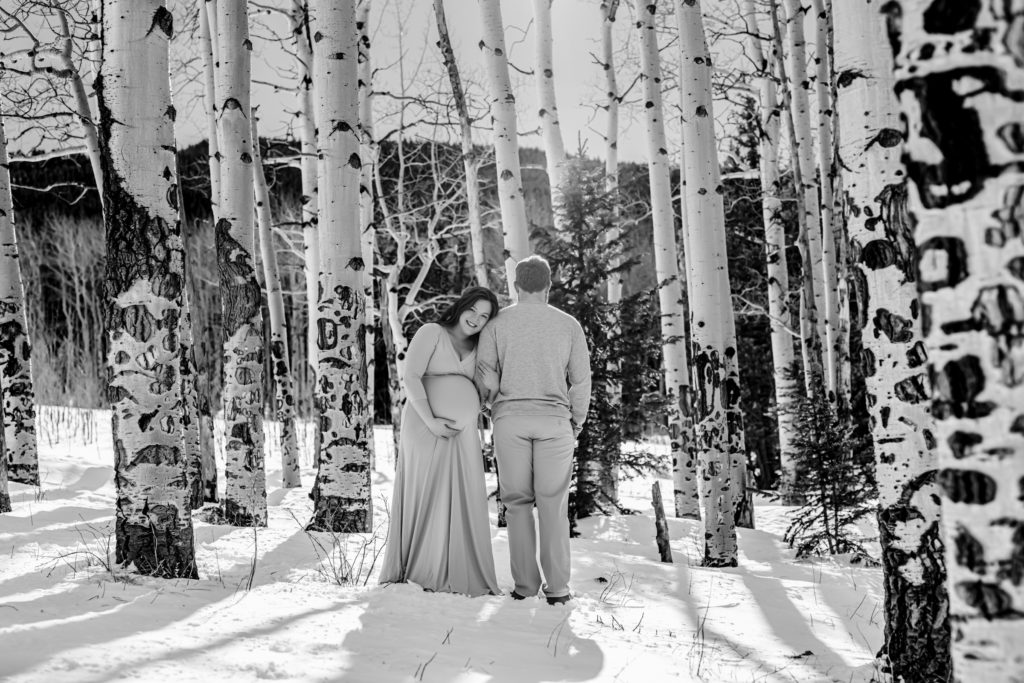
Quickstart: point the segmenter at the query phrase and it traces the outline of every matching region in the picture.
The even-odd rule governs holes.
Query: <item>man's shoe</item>
[[[547,597],[547,601],[548,605],[555,605],[568,603],[573,598],[568,594],[564,596],[552,597]]]
[[[510,593],[510,597],[514,600],[518,601],[525,600],[526,596],[524,596],[519,594],[514,590]]]

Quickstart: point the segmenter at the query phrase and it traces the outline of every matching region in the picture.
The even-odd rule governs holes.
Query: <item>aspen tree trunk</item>
[[[916,252],[907,210],[906,173],[900,157],[903,139],[898,102],[893,91],[893,54],[886,37],[886,18],[872,0],[844,0],[836,5],[836,17],[844,28],[836,44],[835,74],[840,84],[838,101],[850,235],[858,261],[857,281],[863,321],[864,371],[874,444],[879,500],[878,516],[885,584],[885,644],[881,650],[895,680],[949,680],[949,654],[948,601],[935,476],[936,458],[930,436],[936,430],[928,408],[927,358],[922,339],[916,276]]]
[[[613,226],[605,236],[610,243],[621,238],[619,223],[621,218],[618,181],[618,150],[619,107],[614,56],[613,28],[620,0],[603,0],[600,6],[602,21],[602,67],[605,73],[606,97],[606,156],[605,163],[606,189],[613,199]],[[616,463],[609,467],[603,468],[599,474],[602,489],[609,500],[618,500],[618,485],[620,469]],[[606,297],[609,304],[616,306],[621,303],[623,276],[619,271],[608,277]],[[609,386],[615,401],[621,402],[621,384],[616,382]],[[615,371],[619,368],[620,358],[609,359]],[[616,256],[611,265],[615,268],[621,267],[621,258]]]
[[[449,78],[454,102],[459,116],[463,162],[466,179],[466,189],[471,248],[475,278],[478,285],[484,287],[490,287],[487,265],[485,258],[479,182],[479,156],[473,147],[473,132],[465,96],[447,25],[443,0],[434,0],[435,17],[439,35],[439,45]]]
[[[221,198],[220,159],[217,124],[216,66],[218,61],[215,54],[216,18],[216,8],[217,0],[205,0],[204,5],[199,8],[200,36],[200,51],[203,61],[204,83],[204,101],[207,118],[208,162],[210,173],[211,194],[210,198],[212,215],[215,225],[219,217],[219,210]]]
[[[199,402],[197,386],[197,368],[194,352],[194,339],[191,308],[188,283],[187,253],[183,247],[183,276],[186,283],[182,290],[182,311],[179,330],[180,338],[180,351],[179,358],[183,405],[184,451],[186,462],[186,477],[190,509],[202,508],[204,502],[204,479],[203,474],[204,456],[201,436]],[[179,206],[183,206],[182,195],[179,188]]]
[[[664,379],[669,398],[668,423],[673,463],[674,497],[676,517],[700,518],[697,476],[690,411],[690,382],[686,345],[685,314],[674,225],[669,170],[669,158],[665,136],[660,67],[656,30],[656,5],[645,0],[634,0],[641,47],[641,81],[643,86],[648,164],[649,169],[656,278],[660,284],[659,295]]]
[[[320,275],[317,326],[319,361],[317,397],[322,442],[313,492],[314,510],[308,529],[341,532],[368,532],[372,530],[371,471],[373,436],[366,391],[364,267],[360,235],[359,212],[360,173],[357,66],[358,38],[354,0],[313,0],[310,5],[314,38],[314,79],[317,84],[318,156],[318,186],[331,189],[319,202],[319,216],[322,269]]]
[[[675,6],[680,48],[680,90],[683,143],[683,195],[686,212],[684,227],[686,234],[692,358],[694,370],[695,446],[699,453],[703,494],[705,537],[704,566],[736,566],[736,501],[745,494],[733,477],[740,472],[745,454],[739,402],[738,368],[725,239],[725,223],[715,137],[710,75],[712,66],[704,35],[702,11],[698,0],[677,0]]]
[[[792,315],[788,305],[789,281],[783,217],[782,190],[779,167],[780,113],[776,86],[771,76],[772,65],[777,57],[777,43],[773,39],[769,41],[773,62],[765,58],[759,31],[754,0],[743,0],[742,10],[747,31],[750,55],[757,69],[756,77],[759,94],[761,134],[759,147],[762,190],[762,210],[765,229],[768,310],[770,327],[776,407],[782,476],[781,489],[784,493],[792,489],[797,474],[793,457],[793,415],[789,407],[796,390],[796,383],[791,374],[795,361],[793,341],[789,329],[792,324]]]
[[[816,272],[813,263],[806,209],[806,193],[798,192],[795,198],[799,228],[797,244],[801,262],[799,309],[798,313],[801,344],[801,356],[805,387],[808,397],[819,391],[824,381],[824,374],[821,363],[821,339],[817,333],[816,310],[814,304],[814,278],[809,275]],[[799,148],[791,142],[797,138],[790,83],[785,66],[782,46],[787,43],[784,24],[780,20],[780,13],[784,14],[784,7],[779,3],[770,14],[773,31],[773,55],[775,59],[775,71],[780,87],[781,100],[780,107],[790,142],[791,169],[796,187],[803,187]],[[796,504],[798,500],[788,495],[784,497],[785,504]]]
[[[375,378],[376,318],[374,288],[374,270],[376,247],[376,236],[374,216],[373,179],[377,151],[374,131],[371,47],[369,35],[369,13],[372,0],[360,0],[357,7],[356,18],[358,34],[358,71],[360,141],[360,155],[363,162],[360,171],[360,186],[359,190],[361,245],[365,273],[366,321],[365,333],[366,365],[366,391],[370,425],[374,424],[375,404]]]
[[[180,346],[179,363],[183,408],[182,421],[184,432],[184,456],[186,463],[186,485],[188,492],[190,509],[202,508],[204,502],[203,455],[200,422],[199,399],[197,387],[197,369],[192,318],[192,305],[190,269],[188,261],[188,246],[184,239],[187,221],[183,192],[179,184],[176,188],[179,221],[182,226],[182,305],[178,335]]]
[[[1024,6],[1019,2],[950,4],[907,0],[902,3],[902,35],[890,37],[898,45],[895,69],[896,91],[907,136],[905,155],[909,187],[910,219],[916,243],[919,304],[928,361],[938,466],[937,480],[944,493],[942,514],[950,605],[952,668],[958,681],[1010,682],[1020,680],[1024,669],[1024,423],[1021,412],[1024,401],[1024,297],[1021,280],[1024,273],[1024,247],[1020,222],[1024,182],[1024,44],[1020,40]],[[894,249],[888,256],[898,262],[905,254]]]
[[[318,368],[315,322],[317,318],[318,281],[320,269],[320,256],[318,224],[317,134],[314,103],[312,34],[307,0],[294,0],[291,21],[297,57],[300,80],[298,122],[301,161],[300,165],[302,198],[301,215],[304,250],[304,272],[307,302],[307,356],[315,386]],[[319,419],[315,413],[313,419]]]
[[[220,156],[217,136],[216,57],[215,31],[216,17],[216,0],[206,0],[198,10],[200,26],[200,50],[203,62],[204,82],[204,104],[207,121],[208,161],[211,191],[210,200],[214,227],[219,219],[220,193]],[[203,497],[203,502],[218,502],[216,465],[214,443],[214,426],[210,399],[209,364],[202,344],[192,344],[197,368],[195,383],[199,416],[200,448]],[[187,277],[191,294],[190,300],[197,305],[200,300],[194,293],[195,283]],[[190,252],[186,247],[186,264]]]
[[[270,321],[270,345],[271,363],[276,391],[276,416],[281,426],[282,484],[284,488],[294,488],[301,485],[295,417],[294,383],[290,365],[284,301],[276,251],[274,247],[269,191],[264,173],[260,151],[257,118],[254,112],[251,116],[251,135],[253,143],[253,161],[252,168],[256,207],[259,239]]]
[[[221,290],[224,334],[224,376],[223,399],[225,430],[225,492],[221,507],[227,522],[238,526],[265,526],[267,521],[263,423],[263,379],[264,357],[261,294],[254,267],[253,250],[255,245],[250,94],[250,45],[246,0],[218,0],[217,33],[219,60],[217,95],[220,101],[218,136],[221,152],[221,215],[216,224],[216,247]]]
[[[835,237],[837,218],[834,213],[833,153],[833,129],[834,104],[831,100],[831,64],[828,38],[830,21],[830,12],[826,10],[823,0],[812,0],[811,5],[815,20],[815,75],[814,84],[816,100],[817,154],[820,189],[820,215],[822,255],[822,270],[825,336],[823,340],[823,356],[826,388],[830,402],[841,411],[845,411],[850,401],[840,393],[840,376],[839,359],[841,342],[839,324],[837,246]]]
[[[186,480],[178,328],[182,311],[183,255],[179,215],[173,123],[168,66],[168,48],[174,21],[161,0],[110,0],[101,5],[102,63],[96,86],[100,123],[100,143],[105,196],[106,251],[105,322],[108,338],[108,389],[111,406],[117,492],[115,533],[117,563],[134,565],[141,573],[169,577],[197,578],[191,517]]]
[[[36,485],[40,484],[35,421],[35,397],[31,366],[31,343],[27,326],[25,298],[15,224],[7,147],[2,115],[0,117],[0,390],[2,394],[3,449],[0,449],[0,458],[6,462],[6,479],[23,484]]]
[[[90,104],[85,82],[79,67],[75,65],[73,57],[73,41],[67,13],[59,10],[56,14],[60,24],[61,33],[64,37],[61,53],[61,57],[70,75],[70,89],[74,98],[75,108],[79,121],[83,139],[102,207],[103,183],[99,144],[95,115]]]
[[[803,231],[806,255],[803,260],[807,269],[800,275],[808,280],[807,295],[811,297],[804,306],[803,321],[808,328],[804,343],[808,345],[810,333],[816,335],[807,353],[815,357],[811,363],[813,376],[819,367],[824,370],[826,315],[822,258],[821,227],[819,208],[819,186],[810,121],[810,108],[809,99],[811,86],[806,67],[806,54],[803,22],[805,13],[798,0],[784,0],[787,32],[786,66],[784,76],[789,96],[789,114],[792,119],[792,143],[802,194],[801,227]],[[811,381],[825,377],[816,378],[812,376]]]
[[[544,144],[549,185],[555,225],[558,225],[559,208],[563,202],[562,198],[566,172],[564,168],[566,157],[559,120],[554,82],[554,63],[552,45],[551,3],[555,0],[533,0],[535,24],[535,62],[534,69],[539,107],[538,114]]]
[[[515,298],[514,277],[515,264],[530,254],[529,231],[522,185],[518,147],[515,99],[510,80],[504,38],[504,29],[499,0],[478,0],[483,31],[480,47],[485,64],[490,94],[498,190],[504,239],[506,276],[510,298]]]
[[[602,0],[600,7],[602,19],[602,66],[605,75],[606,95],[605,109],[607,114],[605,139],[606,147],[605,168],[608,192],[614,194],[618,194],[618,162],[619,100],[614,55],[613,29],[620,0]],[[608,282],[607,289],[608,303],[617,304],[621,301],[623,277],[621,273],[614,273]],[[618,227],[619,213],[619,204],[617,200],[614,207],[616,227],[608,234],[609,241],[618,239],[621,234]],[[620,261],[616,260],[612,266],[619,267]]]
[[[8,512],[12,511],[12,506],[9,492],[7,468],[6,458],[0,456],[0,513]],[[3,430],[0,428],[0,448],[3,448]],[[1,420],[3,415],[0,415]]]

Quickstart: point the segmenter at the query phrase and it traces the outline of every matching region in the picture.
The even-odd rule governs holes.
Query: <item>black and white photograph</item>
[[[263,681],[373,683],[1024,683],[1024,0],[0,0],[0,682],[53,683]]]

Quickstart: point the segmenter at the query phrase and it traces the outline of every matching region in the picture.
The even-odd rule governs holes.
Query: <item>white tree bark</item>
[[[764,55],[754,0],[743,0],[742,10],[748,35],[748,43],[751,58],[755,65],[760,107],[760,118],[762,134],[760,142],[760,172],[762,184],[762,211],[765,228],[765,244],[768,308],[771,339],[776,406],[782,475],[781,490],[785,492],[792,489],[796,479],[796,470],[793,458],[793,418],[790,406],[796,390],[796,383],[791,373],[796,359],[790,329],[793,317],[788,305],[789,281],[783,215],[782,189],[779,168],[779,144],[781,128],[778,96],[775,83],[771,76],[774,59],[769,61]],[[773,52],[777,50],[777,43],[771,39],[768,44]]]
[[[1024,11],[1022,2],[941,4],[919,0],[901,2],[901,34],[891,38],[900,45],[894,74],[905,132],[911,220],[918,252],[917,267],[920,313],[927,352],[940,486],[943,491],[942,513],[952,628],[951,651],[956,680],[1004,682],[1020,680],[1024,667],[1024,381],[1024,247],[1020,223],[1024,177],[1024,45],[1020,40]]]
[[[848,209],[848,227],[857,261],[858,300],[862,318],[863,366],[874,442],[879,500],[879,525],[885,581],[885,654],[895,680],[949,680],[948,598],[944,588],[945,572],[939,528],[940,515],[934,478],[936,458],[929,436],[935,432],[927,401],[926,355],[921,334],[913,236],[906,210],[906,171],[900,157],[903,137],[893,79],[893,55],[887,39],[885,17],[872,0],[844,0],[835,6],[835,17],[843,27],[835,46],[835,73],[840,85],[838,103]]]
[[[163,576],[197,578],[190,508],[186,480],[178,328],[182,311],[183,265],[168,62],[168,48],[174,21],[161,0],[108,0],[101,7],[102,66],[96,84],[100,121],[100,144],[105,193],[106,248],[105,325],[108,337],[108,388],[111,405],[117,491],[115,536],[117,562],[134,564],[141,573]]]
[[[738,364],[725,239],[725,221],[715,136],[710,73],[712,68],[704,34],[702,11],[698,0],[677,0],[675,5],[681,58],[679,75],[683,147],[683,195],[686,214],[683,222],[686,233],[692,360],[694,369],[695,425],[695,445],[699,453],[703,494],[705,537],[704,565],[709,566],[736,566],[737,560],[735,505],[742,483],[733,480],[740,471],[745,455],[739,400]]]
[[[376,235],[374,213],[373,178],[377,151],[374,129],[371,46],[369,34],[369,15],[372,0],[359,0],[356,12],[356,21],[359,34],[358,43],[358,73],[361,170],[359,195],[360,211],[361,248],[365,271],[366,323],[366,388],[370,424],[374,423],[376,320],[373,273],[376,256]]]
[[[824,347],[826,340],[826,308],[824,296],[825,283],[823,277],[821,229],[819,206],[819,186],[810,121],[810,91],[812,86],[806,69],[806,49],[804,33],[804,12],[799,0],[784,0],[786,15],[787,39],[785,80],[788,86],[790,116],[792,123],[792,145],[798,168],[799,181],[802,189],[801,228],[804,235],[805,267],[801,277],[807,279],[807,300],[802,306],[802,333],[806,354],[813,356],[804,366],[812,369],[811,375],[816,374],[815,369],[823,365]],[[808,378],[809,382],[817,381],[813,376]]]
[[[656,279],[660,283],[659,296],[665,387],[670,399],[668,422],[673,463],[675,513],[677,517],[699,518],[698,486],[690,410],[690,373],[687,360],[685,315],[671,197],[669,157],[665,133],[661,84],[661,72],[656,31],[656,6],[647,0],[634,0],[641,48],[641,82],[643,86],[648,164],[650,185]]]
[[[0,457],[0,513],[10,512],[12,509],[8,483],[7,464],[5,458]],[[0,431],[0,440],[2,440],[2,431]]]
[[[313,489],[314,511],[309,529],[343,532],[371,532],[372,510],[370,474],[373,444],[372,424],[369,418],[365,354],[365,275],[360,235],[359,210],[360,176],[358,90],[358,36],[354,0],[313,0],[310,5],[314,42],[314,79],[317,84],[318,156],[318,187],[331,189],[321,199],[319,209],[321,256],[317,326],[319,361],[317,399],[321,420],[321,445],[316,482]]]
[[[498,189],[505,248],[506,276],[510,297],[515,298],[514,277],[515,264],[530,254],[529,231],[522,185],[518,147],[515,97],[509,75],[504,36],[504,29],[499,0],[478,0],[483,34],[480,47],[485,64],[490,95]]]
[[[217,39],[219,54],[217,93],[220,101],[218,127],[221,156],[221,215],[215,228],[224,328],[224,371],[223,404],[226,436],[225,451],[225,494],[221,502],[225,520],[237,526],[264,526],[267,521],[263,426],[263,354],[261,294],[254,267],[253,251],[255,245],[250,94],[250,51],[246,0],[218,0]]]
[[[811,5],[815,20],[815,73],[814,84],[816,100],[816,122],[817,130],[816,145],[820,190],[820,212],[824,316],[823,361],[828,397],[833,404],[845,408],[849,404],[848,397],[840,396],[840,333],[838,297],[838,276],[834,188],[832,175],[833,125],[834,105],[831,99],[831,68],[828,38],[831,13],[826,9],[823,0],[812,0]]]
[[[217,63],[216,32],[216,0],[204,0],[203,5],[197,9],[200,26],[200,51],[203,63],[204,91],[204,108],[206,114],[211,211],[214,227],[219,220],[221,195],[220,162],[217,123],[216,68]],[[218,502],[217,472],[214,445],[214,425],[210,399],[209,364],[205,362],[205,352],[202,344],[192,344],[197,367],[195,384],[199,414],[200,448],[203,497],[203,502]],[[190,296],[190,302],[198,302],[193,289]],[[189,279],[189,288],[193,288],[195,284]],[[186,248],[187,255],[191,252]]]
[[[206,0],[198,12],[200,25],[200,52],[203,62],[204,86],[204,103],[207,120],[208,162],[210,174],[211,194],[210,199],[214,225],[219,219],[219,207],[221,199],[220,159],[217,124],[216,65],[215,48],[217,0]]]
[[[551,6],[554,0],[533,0],[535,27],[534,39],[535,55],[534,73],[539,106],[538,115],[545,149],[547,173],[550,187],[551,204],[554,209],[555,225],[558,225],[559,208],[563,202],[562,197],[565,178],[565,165],[566,157],[559,119],[555,89],[552,33]]]
[[[434,0],[435,18],[439,34],[439,45],[449,78],[454,102],[459,116],[463,164],[466,177],[466,193],[471,247],[476,284],[483,287],[490,287],[487,265],[485,258],[479,182],[479,173],[480,161],[473,145],[473,131],[465,95],[446,20],[443,0]]]
[[[5,479],[28,485],[39,485],[38,453],[35,426],[35,396],[31,368],[31,345],[26,317],[25,298],[16,230],[6,140],[2,116],[0,116],[0,389],[2,396],[3,447],[0,451],[0,458],[6,462]]]
[[[606,94],[605,109],[607,114],[605,140],[605,169],[608,191],[614,194],[618,192],[619,175],[618,168],[619,104],[619,98],[616,74],[613,30],[620,0],[602,0],[600,7],[602,22],[602,66],[605,77]],[[621,273],[616,273],[608,280],[607,295],[609,303],[616,304],[621,301],[623,277]],[[608,235],[609,240],[618,239],[621,235],[618,225],[619,205],[617,201],[615,205],[616,226]],[[621,264],[617,261],[612,265],[616,267]]]
[[[251,114],[251,136],[253,144],[253,161],[252,168],[258,232],[270,323],[270,360],[276,391],[275,402],[276,416],[281,426],[282,485],[286,488],[294,488],[301,485],[296,428],[294,386],[290,363],[284,301],[276,251],[274,247],[270,196],[261,158],[256,113]]]
[[[315,121],[313,70],[312,31],[308,18],[308,0],[293,0],[293,8],[291,19],[300,79],[298,126],[300,137],[302,204],[301,211],[304,251],[304,273],[306,289],[308,321],[307,340],[307,357],[315,382],[318,370],[315,322],[317,317],[318,281],[320,270],[320,255],[318,223],[317,150],[317,131]]]

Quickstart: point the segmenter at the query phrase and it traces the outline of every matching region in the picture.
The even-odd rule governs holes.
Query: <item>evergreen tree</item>
[[[591,352],[592,394],[589,414],[578,440],[570,499],[570,519],[574,520],[600,512],[620,511],[615,483],[620,470],[646,471],[653,468],[653,459],[646,453],[622,455],[624,414],[620,402],[621,393],[615,389],[623,383],[625,366],[619,363],[627,341],[620,319],[620,307],[634,305],[630,297],[618,305],[608,303],[604,295],[609,277],[630,266],[623,258],[621,240],[606,238],[615,228],[615,194],[608,192],[604,170],[595,163],[576,159],[566,164],[564,191],[557,209],[557,223],[562,229],[541,230],[534,234],[539,252],[549,259],[554,272],[550,304],[576,317],[582,326]]]

